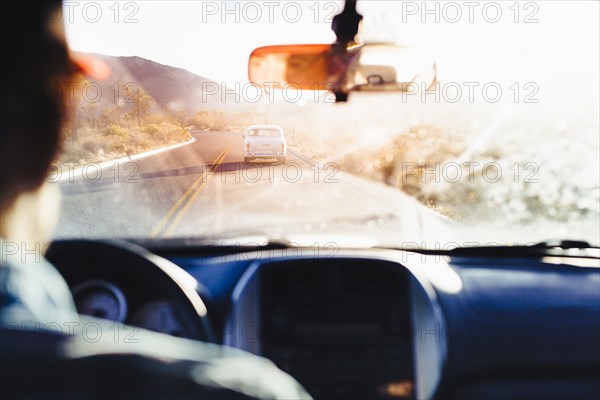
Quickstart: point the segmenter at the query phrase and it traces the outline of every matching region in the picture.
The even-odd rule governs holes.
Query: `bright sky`
[[[541,1],[457,2],[385,1],[364,0],[358,4],[365,17],[364,34],[366,40],[392,40],[413,44],[428,50],[438,62],[438,71],[442,78],[469,81],[477,80],[518,81],[548,80],[555,82],[598,85],[599,55],[599,1]],[[330,28],[330,17],[343,8],[341,1],[153,1],[130,2],[99,1],[95,2],[65,1],[64,14],[69,42],[73,49],[112,55],[136,55],[162,63],[182,68],[228,85],[247,82],[247,59],[252,49],[263,45],[293,43],[330,43],[334,38]]]

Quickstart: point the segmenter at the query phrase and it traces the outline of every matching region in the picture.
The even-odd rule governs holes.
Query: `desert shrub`
[[[193,117],[189,119],[189,123],[199,129],[214,131],[222,131],[227,130],[232,123],[232,121],[227,113],[220,111],[211,110],[213,111],[205,111],[197,112]]]
[[[153,136],[157,134],[160,130],[161,128],[155,123],[151,123],[153,124],[149,124],[142,127],[142,131],[149,135]]]
[[[128,133],[126,129],[121,126],[117,124],[110,124],[110,125],[103,129],[102,134],[105,136],[115,136],[124,138],[128,136]]]
[[[111,150],[113,153],[117,153],[121,154],[126,153],[126,146],[122,143],[113,143],[111,146]]]
[[[82,143],[81,148],[84,150],[89,152],[93,154],[98,154],[102,148],[102,144],[98,141],[95,139],[87,139]]]
[[[188,131],[180,126],[171,123],[165,122],[161,124],[160,128],[163,136],[163,140],[165,140],[168,142],[177,142],[189,139],[191,136]]]

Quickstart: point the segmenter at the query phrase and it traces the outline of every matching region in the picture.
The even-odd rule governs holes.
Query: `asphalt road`
[[[387,194],[382,195],[380,186],[371,188],[365,182],[339,172],[336,165],[315,165],[298,153],[291,151],[285,164],[258,161],[247,164],[243,163],[242,136],[231,133],[195,133],[194,143],[134,161],[99,170],[89,168],[87,176],[60,183],[63,199],[57,233],[57,238],[74,237],[113,237],[150,238],[230,235],[255,233],[259,231],[274,234],[289,232],[313,234],[332,230],[353,233],[357,230],[391,228],[397,234],[408,227],[416,228],[419,222],[415,213],[409,213],[399,220],[398,213],[406,208],[406,202],[386,202]]]

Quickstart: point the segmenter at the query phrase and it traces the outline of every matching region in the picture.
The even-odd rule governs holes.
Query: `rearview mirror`
[[[316,44],[314,45],[294,45],[268,46],[255,49],[250,56],[249,67],[249,80],[258,87],[265,87],[284,88],[291,87],[304,90],[327,90],[328,85],[329,63],[331,46],[327,44]]]
[[[356,91],[395,91],[410,92],[429,89],[436,82],[436,66],[432,58],[412,48],[386,44],[367,44],[350,46],[341,54],[335,51],[335,45],[317,44],[319,45],[292,45],[260,47],[250,55],[249,70],[249,79],[255,86],[274,88],[289,88],[305,90],[321,90],[349,92]]]
[[[350,52],[350,61],[347,68],[348,91],[392,91],[409,92],[429,89],[436,82],[436,64],[428,55],[413,48],[384,44],[363,45],[355,52]]]

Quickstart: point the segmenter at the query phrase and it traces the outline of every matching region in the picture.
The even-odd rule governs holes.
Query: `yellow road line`
[[[208,172],[206,175],[206,179],[204,179],[193,194],[188,200],[185,205],[181,208],[169,227],[164,233],[164,237],[171,237],[176,228],[179,224],[191,206],[196,200],[206,185],[209,175],[214,174],[222,162],[232,146],[230,141],[224,152],[213,164],[210,170],[210,174]]]
[[[150,233],[149,236],[151,238],[156,238],[160,233],[174,214],[182,205],[188,197],[196,188],[199,184],[205,180],[205,173],[203,173],[189,188],[177,201]],[[231,147],[231,140],[221,153],[220,153],[213,163],[213,167],[218,161],[220,165],[220,163]]]

